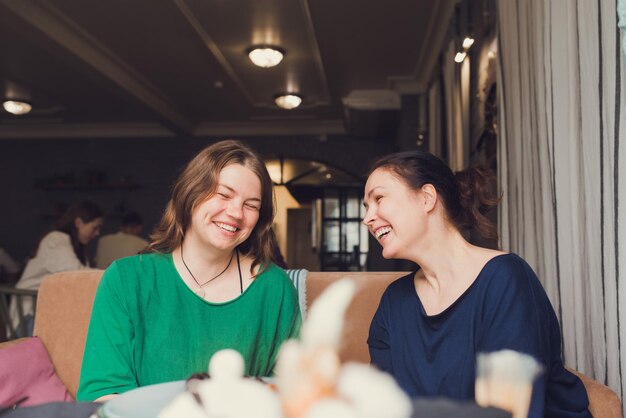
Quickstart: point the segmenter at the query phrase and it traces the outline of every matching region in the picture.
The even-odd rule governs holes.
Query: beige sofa
[[[77,391],[84,346],[94,295],[102,274],[99,270],[59,273],[51,276],[44,281],[39,291],[34,334],[40,338],[47,349],[58,376],[74,397]],[[351,277],[357,284],[357,293],[347,312],[341,355],[342,360],[347,361],[370,362],[366,342],[370,322],[378,305],[382,293],[388,284],[405,273],[395,272],[308,272],[306,283],[306,294],[307,304],[311,304],[328,285],[342,277]],[[620,399],[611,389],[577,372],[581,378],[588,392],[590,400],[590,409],[594,417],[611,418],[621,418],[622,414]],[[0,349],[20,342],[20,339],[0,344]]]

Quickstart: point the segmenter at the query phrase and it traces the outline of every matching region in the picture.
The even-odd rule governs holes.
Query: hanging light
[[[454,61],[457,63],[462,63],[466,57],[467,53],[465,52],[457,52],[457,53],[454,58]]]
[[[9,113],[16,115],[24,115],[29,113],[32,109],[32,105],[28,102],[17,100],[5,100],[3,103],[3,108]]]
[[[296,108],[300,105],[302,101],[302,97],[300,95],[293,93],[285,93],[275,97],[275,102],[278,107],[289,110]]]
[[[256,65],[260,67],[266,68],[273,67],[279,64],[282,60],[285,54],[284,50],[280,48],[274,46],[268,45],[256,45],[249,48],[248,55],[251,61]]]
[[[456,53],[454,60],[457,63],[462,63],[465,59],[467,55],[467,52],[472,45],[474,44],[475,40],[471,36],[467,36],[463,39],[462,44],[462,46],[463,50]]]

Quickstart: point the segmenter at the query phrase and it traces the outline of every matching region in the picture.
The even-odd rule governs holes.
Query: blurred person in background
[[[3,248],[0,248],[0,282],[11,282],[15,281],[16,276],[21,269],[20,263],[16,262]]]
[[[69,208],[54,225],[50,232],[46,233],[37,245],[34,257],[29,260],[15,288],[37,290],[45,277],[57,272],[81,270],[91,268],[87,248],[88,243],[98,236],[103,222],[103,212],[98,206],[89,201],[80,201]],[[27,322],[28,335],[32,334],[32,328],[34,316],[34,307],[31,298],[21,298],[23,318],[18,318],[17,300],[14,296],[11,301],[10,313],[13,326],[17,328],[21,320]]]
[[[127,256],[136,255],[148,245],[148,242],[141,237],[143,225],[141,216],[135,212],[129,212],[123,218],[120,230],[116,233],[103,236],[99,239],[95,258],[97,268],[106,269],[113,261]]]

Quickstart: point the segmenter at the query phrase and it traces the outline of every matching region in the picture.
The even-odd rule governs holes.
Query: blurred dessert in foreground
[[[171,418],[176,417],[195,418],[222,417],[278,418],[282,417],[280,399],[271,389],[261,382],[243,377],[244,367],[243,357],[236,351],[228,349],[217,352],[211,359],[209,367],[210,379],[201,380],[197,379],[192,379],[188,382],[187,391],[179,395],[159,414],[159,418]]]
[[[300,341],[294,340],[287,341],[283,346],[279,355],[277,367],[277,383],[283,406],[283,410],[285,418],[319,418],[323,417],[346,418],[406,418],[410,416],[412,409],[410,400],[391,376],[368,365],[357,363],[340,364],[339,351],[345,313],[355,292],[355,283],[348,279],[343,279],[331,285],[314,303],[303,326]]]
[[[243,358],[234,350],[224,350],[217,353],[211,358],[209,369],[210,379],[193,381],[186,392],[176,397],[160,414],[158,418],[171,418],[183,416],[191,418],[219,417],[224,418],[376,418],[409,418],[413,409],[410,400],[390,376],[368,365],[356,363],[341,364],[338,354],[346,310],[355,292],[355,284],[350,279],[343,279],[329,286],[313,305],[303,326],[300,340],[291,340],[285,343],[280,351],[276,368],[277,393],[259,381],[243,378]]]
[[[512,413],[514,418],[527,418],[529,409],[534,379],[541,373],[541,365],[531,356],[510,350],[503,350],[491,353],[479,354],[477,360],[477,376],[475,386],[475,398],[478,405],[486,407],[491,406],[499,408]]]

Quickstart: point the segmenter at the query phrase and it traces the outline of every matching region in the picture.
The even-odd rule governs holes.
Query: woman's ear
[[[438,197],[437,191],[432,184],[424,184],[421,188],[422,195],[424,200],[424,207],[426,212],[431,212],[435,208]]]
[[[77,230],[85,224],[83,220],[80,217],[76,217],[74,220],[74,225]]]

